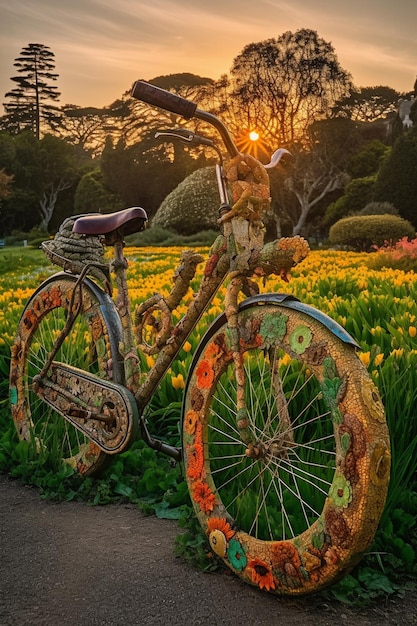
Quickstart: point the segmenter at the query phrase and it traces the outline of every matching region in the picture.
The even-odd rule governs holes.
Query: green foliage
[[[380,166],[381,162],[385,155],[389,152],[389,148],[385,144],[380,141],[375,139],[364,144],[361,149],[349,158],[348,163],[348,174],[354,178],[365,178],[371,176],[376,175]]]
[[[142,206],[147,212],[149,219],[153,216],[163,200],[186,176],[206,162],[204,155],[195,160],[178,142],[174,147],[174,153],[159,141],[155,139],[153,132],[133,145],[128,147],[121,139],[115,146],[108,140],[102,154],[101,164],[104,186],[122,199],[125,206]]]
[[[375,179],[372,175],[364,178],[353,179],[346,186],[343,195],[327,207],[324,219],[325,225],[330,226],[339,220],[351,214],[356,213],[364,208],[368,203],[372,201]]]
[[[194,172],[179,184],[177,188],[168,195],[162,203],[152,221],[152,225],[170,229],[184,235],[191,235],[205,229],[215,229],[217,225],[219,202],[218,190],[213,167],[206,167]]]
[[[378,201],[385,201],[390,202],[397,207],[401,216],[411,222],[416,229],[417,226],[417,128],[414,128],[409,131],[402,133],[396,141],[393,146],[389,157],[383,162],[376,181],[374,199]]]
[[[355,216],[342,219],[331,226],[329,233],[329,240],[331,244],[345,246],[352,249],[360,251],[369,251],[375,246],[381,246],[387,241],[397,241],[403,237],[411,237],[415,236],[415,230],[411,224],[405,220],[395,215],[370,215],[366,216]]]
[[[39,272],[40,269],[49,265],[49,262],[40,250],[34,250],[28,247],[10,248],[6,248],[0,252],[0,274],[3,275],[9,272],[14,272],[18,269],[19,273],[23,273],[26,269],[32,271],[35,266],[36,268],[35,272]]]
[[[179,520],[179,525],[183,530],[176,538],[174,551],[176,555],[182,558],[192,566],[205,571],[212,571],[222,566],[221,561],[217,559],[210,550],[206,537],[192,507],[188,506],[184,510]]]
[[[362,215],[398,215],[398,211],[395,206],[388,202],[370,202],[357,214]]]
[[[0,232],[6,236],[16,229],[28,231],[37,226],[46,231],[50,224],[61,222],[69,203],[73,214],[73,197],[79,177],[83,172],[89,160],[88,156],[77,148],[53,135],[47,135],[38,141],[29,131],[12,137],[4,133],[0,135],[0,168],[4,167],[8,174],[14,176],[10,194],[3,200],[0,218]]]
[[[94,170],[84,174],[77,186],[74,198],[74,214],[91,213],[95,212],[102,213],[109,213],[124,209],[121,199],[111,192],[105,187],[102,174],[100,170]]]

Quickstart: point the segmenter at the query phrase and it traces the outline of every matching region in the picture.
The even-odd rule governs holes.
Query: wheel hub
[[[261,460],[273,457],[281,459],[287,458],[289,449],[292,445],[283,438],[277,438],[279,439],[274,439],[268,442],[260,442],[250,443],[245,450],[245,455],[249,458],[256,460]]]

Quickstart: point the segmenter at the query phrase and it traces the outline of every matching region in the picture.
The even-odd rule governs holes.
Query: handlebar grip
[[[179,115],[187,119],[193,118],[198,105],[182,97],[141,80],[139,80],[134,83],[131,94],[134,98]]]

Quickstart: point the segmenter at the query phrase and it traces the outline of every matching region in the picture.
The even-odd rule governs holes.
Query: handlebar
[[[152,105],[177,114],[187,119],[191,119],[194,115],[197,108],[196,104],[182,97],[140,80],[139,80],[134,83],[131,95],[135,98]]]
[[[228,130],[221,120],[212,114],[201,110],[197,108],[197,104],[178,95],[155,86],[141,80],[139,80],[134,83],[131,94],[135,98],[146,103],[179,115],[186,119],[190,119],[194,117],[210,124],[216,128],[222,138],[224,144],[231,157],[237,156],[239,152]]]

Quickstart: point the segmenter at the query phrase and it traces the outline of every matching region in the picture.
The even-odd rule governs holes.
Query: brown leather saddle
[[[144,230],[148,219],[146,211],[140,207],[133,207],[109,214],[99,214],[95,213],[86,215],[78,218],[74,223],[72,230],[74,233],[95,236],[104,236],[106,245],[113,244],[116,240],[121,240],[127,235],[135,233]]]

